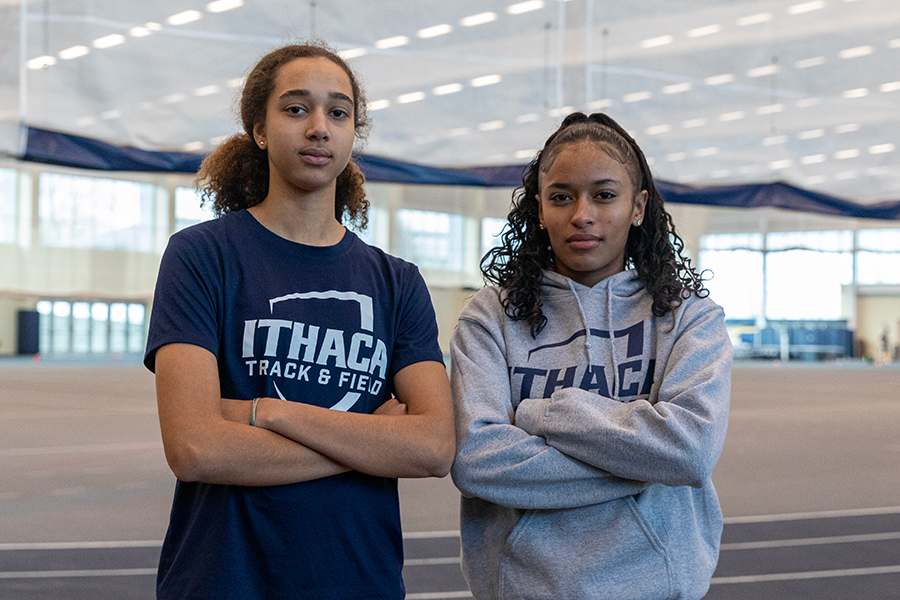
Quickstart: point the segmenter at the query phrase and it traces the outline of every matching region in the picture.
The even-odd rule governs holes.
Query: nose
[[[307,123],[307,138],[311,140],[328,140],[330,136],[328,128],[328,119],[323,109],[316,109],[310,113]]]
[[[593,224],[595,218],[593,213],[591,199],[580,194],[576,200],[573,212],[571,218],[572,223],[577,227],[582,228]]]

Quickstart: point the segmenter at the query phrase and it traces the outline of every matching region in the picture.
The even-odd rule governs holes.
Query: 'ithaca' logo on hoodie
[[[548,398],[558,389],[572,387],[594,392],[602,396],[623,398],[649,395],[653,380],[655,359],[643,360],[644,340],[644,322],[641,321],[625,329],[612,331],[596,329],[584,329],[577,331],[565,340],[536,347],[528,351],[528,361],[542,358],[544,353],[560,349],[586,337],[588,345],[592,336],[610,341],[610,355],[613,359],[611,365],[587,365],[581,364],[558,368],[541,368],[522,366],[509,366],[509,376],[514,390],[518,379],[520,386],[520,399],[539,397]],[[615,362],[615,340],[625,338],[625,361],[620,363]],[[546,364],[546,360],[539,361]]]

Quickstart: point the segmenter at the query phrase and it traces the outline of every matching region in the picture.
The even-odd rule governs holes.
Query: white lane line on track
[[[135,540],[133,541],[99,541],[77,542],[45,542],[23,543],[0,543],[0,551],[49,550],[92,549],[162,547],[162,540]]]
[[[894,514],[900,514],[900,506],[893,507],[883,507],[863,509],[853,509],[806,512],[740,517],[729,517],[724,519],[725,525],[732,524],[761,523],[783,521],[812,519],[823,518],[832,518]]]
[[[18,571],[0,572],[0,579],[29,579],[62,578],[97,577],[126,576],[136,576],[157,575],[157,568],[133,568],[131,569],[110,569],[78,570]]]
[[[844,543],[855,543],[894,540],[900,539],[900,532],[885,532],[887,533],[864,534],[791,539],[735,543],[721,543],[721,550],[750,550],[801,546],[826,545]]]
[[[161,441],[147,442],[103,444],[40,447],[0,449],[0,457],[38,456],[45,455],[68,454],[103,452],[116,452],[136,450],[162,450],[163,446]]]
[[[765,574],[748,576],[712,577],[711,584],[739,584],[795,580],[874,575],[900,573],[900,564],[891,566],[845,569],[788,573]]]

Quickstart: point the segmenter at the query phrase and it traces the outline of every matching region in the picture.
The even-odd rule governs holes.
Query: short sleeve
[[[160,347],[173,343],[187,343],[205,348],[218,357],[219,346],[218,317],[222,295],[222,266],[214,248],[203,243],[204,239],[198,230],[185,230],[172,236],[162,258],[153,301],[144,364],[151,371],[155,372],[155,354]]]
[[[405,367],[418,362],[429,361],[443,362],[443,355],[438,342],[438,331],[435,314],[430,295],[423,279],[417,268],[410,265],[408,278],[406,277],[399,305],[396,334],[390,370],[391,378]]]

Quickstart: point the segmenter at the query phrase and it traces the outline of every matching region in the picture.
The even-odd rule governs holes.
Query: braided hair
[[[606,152],[626,168],[635,190],[646,191],[648,196],[641,225],[630,228],[625,247],[625,268],[635,268],[637,276],[653,299],[652,314],[662,317],[677,307],[692,293],[704,298],[708,293],[699,274],[684,253],[684,243],[677,234],[670,214],[666,211],[643,153],[630,135],[609,116],[598,112],[589,116],[577,111],[566,117],[557,131],[551,135],[523,174],[523,186],[515,190],[507,224],[501,236],[501,245],[490,250],[481,261],[481,270],[486,281],[498,285],[504,292],[501,302],[507,317],[528,323],[534,338],[545,327],[547,320],[542,311],[542,270],[554,268],[555,260],[548,233],[540,228],[538,195],[540,172],[548,168],[564,145],[586,141],[601,144]]]

